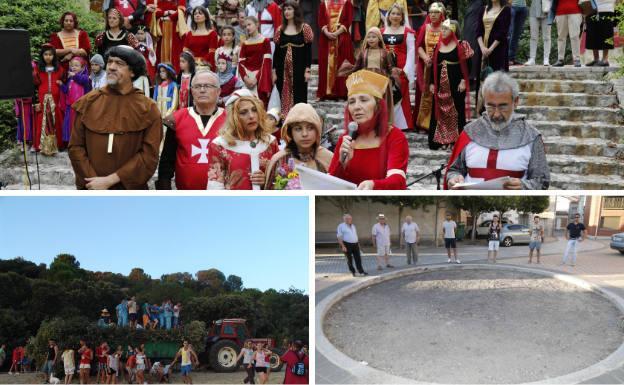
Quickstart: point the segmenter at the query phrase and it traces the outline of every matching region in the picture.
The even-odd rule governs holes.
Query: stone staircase
[[[533,67],[514,67],[510,73],[521,83],[521,102],[517,112],[524,115],[542,132],[551,170],[551,189],[621,189],[624,185],[624,161],[615,159],[616,151],[624,152],[624,144],[613,145],[624,137],[624,116],[620,107],[620,100],[624,105],[624,87],[621,81],[608,80],[608,74],[616,68],[578,68],[570,67],[558,68]],[[447,162],[450,151],[433,151],[428,149],[426,135],[407,133],[411,154],[408,168],[408,183],[427,175]],[[74,176],[66,151],[51,157],[38,155],[41,189],[74,189]],[[6,189],[25,189],[23,157],[15,148],[0,155],[0,181]],[[317,110],[325,112],[327,125],[343,125],[345,101],[316,101],[316,90],[318,82],[317,69],[314,65],[309,86],[309,101]],[[27,152],[32,189],[38,189],[38,179],[34,154]],[[435,189],[435,177],[429,176],[419,183],[412,185],[410,189]]]
[[[624,104],[624,95],[620,82],[608,80],[608,74],[617,68],[583,68],[565,67],[561,68],[534,66],[512,68],[511,73],[521,84],[520,103],[517,113],[524,115],[543,135],[551,173],[551,189],[620,189],[624,187],[624,160],[617,160],[615,156],[618,151],[624,152],[624,144],[616,144],[624,135],[624,118],[618,99]],[[408,183],[427,175],[447,162],[450,151],[433,151],[428,148],[426,135],[407,132],[410,149],[410,159],[408,167]],[[316,101],[317,74],[314,67],[308,94],[310,103],[326,113],[328,125],[343,125],[345,101]],[[409,188],[416,189],[435,189],[435,180],[432,176]]]

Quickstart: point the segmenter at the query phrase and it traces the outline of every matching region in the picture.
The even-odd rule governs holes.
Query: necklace
[[[250,146],[252,149],[256,147],[257,145],[257,139],[253,139],[255,140],[251,140],[249,144],[250,144]]]

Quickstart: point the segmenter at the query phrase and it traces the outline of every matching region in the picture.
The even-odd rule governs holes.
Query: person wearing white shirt
[[[361,262],[361,256],[356,228],[353,222],[353,217],[349,214],[345,214],[343,217],[343,223],[340,223],[337,228],[337,236],[338,242],[347,260],[348,267],[351,273],[355,278],[356,274],[356,270],[354,269],[353,262],[354,261],[358,272],[362,275],[368,275],[368,273],[364,271]]]
[[[412,221],[412,217],[408,215],[406,217],[402,227],[400,236],[405,245],[406,249],[407,264],[418,263],[418,253],[417,246],[419,242],[420,238],[420,234],[418,225]]]
[[[372,239],[373,247],[377,247],[377,254],[376,258],[377,262],[377,270],[382,270],[382,261],[385,262],[386,268],[394,268],[389,262],[390,248],[391,243],[390,240],[390,235],[391,231],[389,225],[386,224],[386,219],[384,214],[378,214],[378,223],[375,224],[372,229]]]
[[[445,244],[445,247],[447,250],[448,259],[447,263],[452,263],[451,254],[452,249],[455,263],[459,264],[462,262],[457,258],[456,237],[455,232],[457,228],[457,224],[452,220],[452,214],[447,212],[446,216],[446,220],[442,223],[443,236]]]

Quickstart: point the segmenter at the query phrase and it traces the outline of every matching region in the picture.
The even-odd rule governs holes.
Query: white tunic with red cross
[[[281,17],[281,9],[276,3],[272,2],[267,5],[267,7],[260,13],[262,14],[258,15],[258,11],[251,5],[253,4],[248,4],[246,8],[246,15],[255,17],[259,20],[260,26],[260,34],[267,38],[272,42],[274,37],[275,30],[279,27],[282,22]]]
[[[518,148],[503,150],[497,150],[488,148],[471,141],[465,148],[465,159],[468,172],[465,178],[465,182],[481,182],[506,176],[517,178],[525,178],[531,157],[531,143]]]
[[[200,116],[191,107],[179,110],[174,114],[176,133],[177,146],[175,172],[175,180],[177,189],[184,189],[201,190],[205,189],[208,181],[208,154],[210,141],[217,137],[221,128],[225,124],[226,118],[226,113],[224,109],[220,108],[212,116],[206,125],[204,125]]]

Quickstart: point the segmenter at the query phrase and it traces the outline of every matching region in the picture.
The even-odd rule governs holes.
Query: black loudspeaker
[[[25,97],[31,97],[33,94],[33,83],[30,50],[30,41],[28,31],[22,30],[0,29],[0,51],[3,55],[3,59],[0,62],[0,99],[11,99]]]

